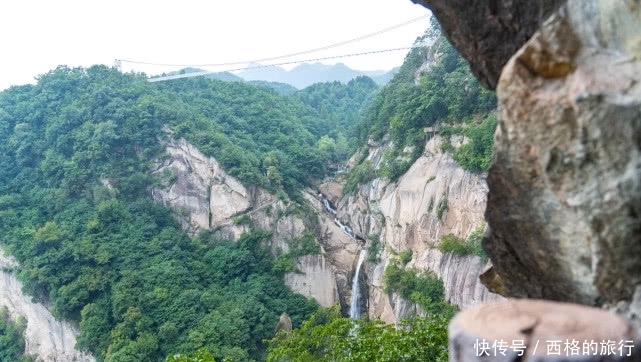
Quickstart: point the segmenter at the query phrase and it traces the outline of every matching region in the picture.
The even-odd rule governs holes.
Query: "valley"
[[[2,299],[12,318],[26,317],[25,352],[40,361],[157,361],[200,354],[231,361],[275,361],[297,337],[279,344],[273,330],[284,312],[295,330],[331,326],[336,334],[354,323],[362,323],[362,333],[355,343],[367,342],[367,333],[390,333],[386,343],[401,345],[414,333],[417,338],[441,338],[454,311],[498,298],[477,280],[486,263],[486,256],[470,251],[483,231],[487,188],[485,178],[494,127],[495,96],[480,87],[461,58],[443,37],[437,36],[432,45],[413,49],[393,79],[382,88],[365,76],[346,82],[319,83],[285,95],[265,86],[203,78],[192,78],[150,83],[145,77],[102,66],[86,68],[61,67],[41,76],[37,84],[13,87],[0,93],[0,240],[8,265],[3,268],[4,288],[12,297]],[[406,323],[415,326],[402,333],[391,333],[389,327]]]

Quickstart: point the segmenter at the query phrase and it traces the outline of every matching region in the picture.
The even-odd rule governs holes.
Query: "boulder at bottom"
[[[449,324],[449,361],[457,362],[480,361],[586,361],[641,361],[641,342],[635,332],[624,319],[605,310],[576,304],[528,299],[508,299],[502,301],[485,303],[461,312]]]

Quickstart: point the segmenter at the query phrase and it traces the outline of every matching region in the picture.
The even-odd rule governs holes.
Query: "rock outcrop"
[[[213,230],[218,237],[235,240],[244,232],[249,231],[250,226],[272,232],[271,247],[274,253],[289,252],[289,241],[304,234],[308,230],[313,229],[312,222],[306,222],[304,217],[292,211],[287,200],[282,200],[264,190],[257,188],[246,188],[237,180],[226,173],[214,158],[205,156],[195,147],[182,139],[174,139],[167,129],[167,136],[165,140],[166,156],[156,161],[156,168],[152,173],[164,182],[161,186],[151,190],[155,200],[173,208],[176,216],[185,230],[194,235],[203,230]],[[320,255],[304,256],[297,260],[298,272],[285,275],[285,282],[293,291],[317,300],[322,306],[331,306],[339,301],[339,293],[337,285],[342,279],[333,264],[326,259],[327,254],[322,250]]]
[[[228,175],[214,158],[207,157],[192,145],[182,139],[178,140],[168,137],[165,143],[167,156],[157,162],[154,174],[162,179],[165,183],[164,187],[153,189],[153,198],[162,203],[170,205],[176,210],[184,229],[193,235],[199,230],[215,227],[229,220],[234,216],[250,209],[250,193],[243,185],[234,178]],[[252,200],[259,203],[267,200]]]
[[[367,280],[369,285],[369,314],[373,317],[379,317],[388,322],[395,322],[409,314],[420,312],[415,305],[393,294],[389,296],[383,289],[383,275],[385,268],[396,254],[403,251],[412,251],[413,258],[407,267],[432,270],[444,281],[446,299],[462,308],[486,300],[500,299],[498,295],[490,293],[480,282],[478,277],[485,264],[478,256],[459,256],[441,252],[436,248],[443,235],[452,234],[464,238],[484,224],[483,217],[486,201],[487,186],[483,176],[470,173],[459,167],[449,154],[441,152],[441,138],[437,136],[427,142],[424,153],[402,177],[392,184],[379,178],[360,186],[357,194],[338,201],[339,195],[334,194],[340,189],[332,181],[321,186],[321,191],[338,204],[338,217],[349,224],[359,236],[380,235],[380,263],[366,263]],[[387,145],[370,146],[368,158],[375,167],[379,167],[382,156]],[[437,208],[440,203],[448,206],[439,219]]]
[[[381,244],[380,263],[365,263],[363,279],[368,286],[365,291],[369,314],[393,322],[412,313],[420,312],[414,304],[394,295],[389,295],[383,291],[383,271],[395,254],[409,249],[414,256],[408,267],[433,270],[444,282],[446,299],[462,307],[495,298],[477,279],[485,264],[479,257],[443,254],[436,247],[442,235],[451,234],[464,238],[483,224],[487,187],[483,176],[475,175],[461,169],[449,155],[441,153],[439,136],[428,142],[423,156],[395,183],[376,179],[361,187],[357,195],[341,199],[342,187],[340,182],[328,181],[319,188],[337,208],[336,215],[326,208],[316,191],[307,190],[303,194],[310,209],[306,215],[291,211],[288,201],[279,199],[263,190],[246,188],[222,170],[216,160],[205,156],[184,140],[166,139],[168,157],[158,161],[154,174],[168,182],[153,191],[155,199],[172,207],[185,228],[193,235],[202,230],[213,230],[219,237],[235,239],[251,226],[273,231],[272,246],[273,252],[288,252],[290,240],[312,229],[321,245],[321,254],[301,257],[296,261],[299,272],[286,274],[285,282],[294,291],[315,299],[324,306],[340,303],[344,312],[348,310],[351,298],[352,278],[360,250],[367,246],[341,228],[342,223],[349,225],[358,236],[380,235]],[[388,143],[370,146],[369,158],[377,168]],[[439,219],[437,209],[438,203],[448,206]]]
[[[27,321],[27,327],[25,333],[26,353],[37,356],[36,362],[92,362],[96,360],[91,356],[75,350],[76,338],[78,334],[78,330],[68,323],[56,320],[43,304],[33,302],[31,297],[22,293],[22,285],[9,270],[17,266],[16,262],[11,258],[5,256],[4,251],[0,248],[0,307],[7,307],[11,318],[24,317]]]
[[[289,286],[293,291],[306,296],[313,296],[320,305],[325,306],[331,306],[338,302],[339,298],[335,273],[334,269],[323,255],[307,255],[298,259],[298,267],[301,273],[289,273],[285,275],[285,284]]]
[[[601,309],[576,304],[527,299],[508,299],[503,301],[483,304],[459,313],[451,322],[448,329],[449,349],[449,361],[456,362],[490,361],[505,362],[525,360],[529,361],[551,362],[572,361],[576,362],[629,361],[639,361],[641,354],[635,343],[637,336],[624,319]],[[609,344],[609,348],[602,347]]]
[[[484,86],[491,89],[495,88],[503,66],[510,58],[531,36],[538,28],[541,22],[545,19],[566,0],[517,1],[506,0],[411,0],[430,9],[439,21],[444,34],[470,63],[472,71]]]
[[[641,144],[641,2],[634,1],[569,0],[567,4],[542,25],[541,29],[512,57],[503,70],[497,90],[499,101],[499,126],[495,135],[494,158],[488,177],[489,191],[486,218],[491,228],[483,245],[494,263],[494,271],[506,295],[574,302],[591,305],[631,300],[636,287],[641,283]]]

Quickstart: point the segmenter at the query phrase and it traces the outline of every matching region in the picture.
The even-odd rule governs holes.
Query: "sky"
[[[134,0],[21,0],[0,2],[0,90],[17,84],[34,83],[34,78],[61,65],[86,67],[95,64],[114,65],[115,59],[180,66],[164,66],[122,62],[122,71],[144,72],[150,75],[181,69],[186,65],[233,63],[275,57],[319,48],[372,34],[418,18],[418,20],[381,34],[334,48],[293,57],[263,62],[265,64],[298,61],[411,46],[429,25],[429,10],[408,0],[206,0],[156,1]],[[357,70],[387,70],[400,65],[408,51],[402,50],[373,55],[349,57],[320,61],[326,64],[343,63]],[[245,64],[200,68],[212,71],[227,71],[243,68]],[[292,68],[295,63],[283,67]]]

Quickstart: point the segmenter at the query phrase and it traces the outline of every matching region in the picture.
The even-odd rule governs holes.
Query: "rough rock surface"
[[[308,296],[314,296],[318,303],[323,306],[329,306],[333,305],[339,301],[338,291],[336,287],[336,278],[332,267],[323,255],[308,255],[301,257],[298,261],[298,268],[305,271],[301,273],[288,273],[285,277],[285,283],[294,291],[300,294]]]
[[[541,22],[566,0],[549,0],[527,1],[497,0],[412,0],[412,2],[420,4],[430,9],[439,21],[444,34],[470,63],[472,71],[485,87],[492,89],[496,87],[497,81],[504,65],[510,58],[530,37],[538,28]]]
[[[153,189],[153,198],[180,210],[179,215],[185,215],[186,219],[182,220],[184,228],[192,234],[201,229],[207,229],[223,223],[235,215],[248,210],[250,206],[248,190],[235,179],[226,173],[215,159],[204,155],[197,149],[183,139],[177,140],[169,137],[166,143],[166,150],[168,157],[158,161],[154,175],[161,176],[167,174],[171,176],[164,188]]]
[[[338,217],[351,225],[356,233],[365,236],[380,233],[380,262],[374,264],[366,262],[366,270],[369,287],[369,316],[379,317],[388,322],[395,322],[409,314],[420,312],[418,307],[394,294],[389,295],[383,291],[383,273],[394,254],[406,250],[412,250],[413,257],[408,267],[432,270],[444,281],[446,299],[462,308],[487,300],[501,299],[498,295],[490,293],[479,281],[479,275],[485,265],[478,256],[465,257],[441,253],[436,247],[443,235],[452,234],[464,238],[484,224],[483,217],[486,201],[487,186],[483,176],[470,173],[459,167],[449,154],[442,154],[440,146],[441,138],[436,136],[427,143],[424,153],[401,178],[393,184],[377,179],[361,186],[357,195],[344,198],[338,205]],[[368,158],[375,167],[379,166],[386,145],[375,145],[370,148]],[[436,209],[442,199],[449,206],[439,221]]]
[[[334,221],[334,215],[331,215],[324,211],[324,206],[313,191],[307,190],[303,197],[310,203],[313,209],[317,211],[319,240],[325,257],[333,273],[337,289],[335,295],[330,291],[326,291],[327,297],[331,296],[335,298],[333,303],[340,302],[341,308],[344,313],[348,313],[351,297],[352,278],[361,247],[356,240],[345,234]]]
[[[56,320],[44,305],[32,302],[32,297],[22,294],[22,285],[13,274],[6,271],[17,266],[14,260],[4,255],[4,251],[0,248],[0,307],[7,306],[11,318],[24,317],[27,321],[27,327],[25,333],[26,353],[37,356],[37,362],[91,362],[96,361],[93,357],[75,350],[76,338],[79,332],[68,323]]]
[[[167,156],[157,161],[154,175],[167,180],[164,185],[153,190],[153,195],[156,200],[173,208],[184,229],[194,236],[201,230],[214,230],[218,237],[235,240],[250,229],[250,225],[259,229],[272,231],[271,246],[274,252],[287,252],[289,248],[288,241],[303,234],[308,230],[302,218],[297,215],[288,212],[290,205],[265,191],[257,188],[251,189],[246,188],[237,180],[225,172],[214,158],[205,156],[195,147],[182,139],[176,140],[169,135],[165,141]],[[285,282],[293,291],[317,300],[322,306],[330,306],[339,301],[338,296],[336,271],[324,253],[320,255],[302,257],[297,262],[299,273],[290,273],[285,276]]]
[[[584,362],[625,361],[639,361],[641,354],[638,348],[638,336],[624,319],[601,309],[574,304],[530,299],[508,299],[498,302],[486,303],[459,313],[451,322],[448,329],[449,349],[449,360],[453,362],[488,361],[506,362],[521,361],[559,362],[564,361]],[[608,344],[610,340],[610,349],[598,347]],[[486,350],[481,341],[489,341]],[[578,341],[574,346],[570,341]],[[523,347],[518,348],[517,343]]]
[[[591,305],[631,300],[636,286],[641,284],[641,142],[641,11],[640,1],[569,0],[511,59],[504,68],[497,90],[499,101],[499,126],[495,135],[494,158],[488,177],[489,191],[486,218],[491,228],[484,242],[506,295],[567,301]]]

